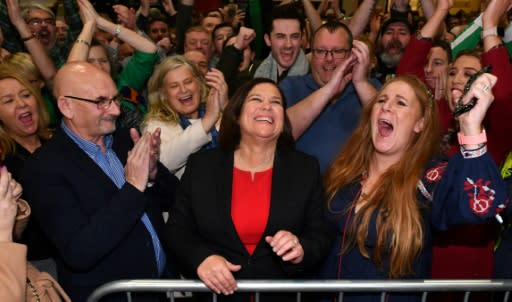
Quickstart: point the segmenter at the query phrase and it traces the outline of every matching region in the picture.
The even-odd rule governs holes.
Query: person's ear
[[[264,35],[264,39],[267,46],[270,47],[271,47],[271,40],[269,34],[265,33]]]
[[[424,127],[424,117],[421,118],[415,123],[414,128],[414,132],[417,133],[421,133],[419,132],[423,131]]]
[[[70,119],[74,116],[74,112],[73,107],[69,99],[63,96],[59,96],[57,100],[57,105],[60,111],[65,118]]]

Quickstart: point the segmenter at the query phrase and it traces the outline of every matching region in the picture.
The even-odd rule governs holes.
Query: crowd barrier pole
[[[464,301],[468,301],[471,292],[504,292],[503,302],[507,302],[512,288],[512,280],[489,280],[403,280],[399,281],[381,280],[255,280],[242,280],[237,282],[237,292],[248,292],[255,293],[255,302],[259,301],[259,293],[266,292],[297,292],[297,302],[301,302],[301,293],[312,292],[339,292],[339,302],[343,301],[343,292],[372,293],[380,293],[384,302],[386,298],[386,293],[399,292],[423,293],[423,301],[426,301],[428,293],[445,291],[464,292]],[[103,297],[116,293],[126,293],[127,302],[136,302],[131,300],[131,293],[140,292],[166,293],[170,302],[177,300],[174,296],[173,292],[211,292],[202,282],[194,280],[141,280],[121,280],[108,283],[98,288],[92,293],[86,302],[100,302]],[[217,295],[212,292],[212,301],[217,301]]]

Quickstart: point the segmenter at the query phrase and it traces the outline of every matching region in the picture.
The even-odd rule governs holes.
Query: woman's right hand
[[[235,265],[228,261],[223,257],[219,255],[211,255],[204,260],[197,268],[197,274],[201,280],[209,288],[217,294],[223,293],[221,294],[228,295],[233,294],[237,287],[236,281],[232,273],[241,270],[241,265]]]
[[[17,184],[12,178],[10,173],[9,173],[4,165],[0,170],[0,242],[12,242],[13,229],[15,221],[17,210],[17,206],[15,192],[13,192]]]

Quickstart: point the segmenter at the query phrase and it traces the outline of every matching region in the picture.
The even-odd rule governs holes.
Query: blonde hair
[[[199,82],[201,103],[206,100],[209,90],[202,74],[194,64],[181,55],[175,55],[167,58],[160,63],[155,70],[148,82],[148,97],[149,109],[144,121],[146,124],[149,120],[156,119],[166,122],[180,124],[179,114],[171,108],[164,92],[165,86],[164,79],[169,72],[178,68],[184,66],[190,70],[195,80]]]
[[[33,87],[27,78],[24,73],[20,72],[19,67],[20,66],[5,62],[1,62],[0,65],[0,80],[9,79],[14,79],[21,83],[36,99],[37,110],[39,118],[38,119],[38,125],[37,136],[45,141],[50,138],[51,132],[48,128],[49,120],[49,116],[42,97],[39,91]],[[14,139],[10,137],[8,133],[5,131],[3,123],[0,120],[0,141],[1,159],[3,160],[8,156],[15,152],[15,143]]]
[[[416,188],[425,166],[436,152],[439,145],[439,127],[437,107],[425,85],[414,76],[399,76],[389,81],[384,85],[383,90],[391,83],[398,82],[403,82],[412,87],[421,108],[421,115],[424,120],[424,127],[420,133],[415,134],[402,158],[382,175],[374,186],[374,192],[368,197],[367,201],[355,215],[346,231],[348,243],[340,253],[345,253],[351,248],[356,246],[364,257],[371,259],[377,267],[383,269],[384,257],[389,258],[389,278],[396,278],[413,275],[413,265],[423,246],[423,240],[424,234],[422,216],[420,212],[421,206],[416,197]],[[359,124],[325,175],[325,184],[329,210],[331,201],[340,188],[360,181],[367,173],[371,161],[375,152],[371,137],[371,112],[378,99],[379,93],[364,109]],[[376,214],[377,239],[373,252],[370,256],[365,244],[369,231],[369,223]]]
[[[10,64],[16,66],[16,70],[20,72],[24,77],[30,80],[33,78],[35,78],[42,81],[42,76],[40,71],[34,62],[30,54],[23,52],[17,52],[8,55],[4,58],[3,63]]]

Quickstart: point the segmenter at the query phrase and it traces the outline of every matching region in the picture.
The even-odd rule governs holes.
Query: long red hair
[[[433,155],[438,152],[439,142],[439,126],[437,106],[426,87],[417,77],[403,75],[389,81],[384,85],[383,89],[393,82],[401,81],[412,87],[420,104],[422,116],[424,120],[424,127],[421,132],[414,135],[402,158],[381,175],[374,187],[374,191],[366,198],[367,202],[359,209],[350,223],[346,231],[348,243],[342,253],[356,246],[364,257],[370,258],[370,254],[365,246],[371,218],[376,214],[377,242],[374,250],[371,255],[371,260],[381,269],[385,258],[389,257],[389,278],[398,278],[414,274],[413,264],[423,246],[423,223],[420,211],[421,206],[416,198],[416,188],[424,168]],[[375,152],[372,141],[371,130],[371,115],[372,109],[378,98],[379,94],[364,109],[358,125],[333,163],[326,173],[325,182],[328,206],[340,188],[360,181],[366,175]]]

